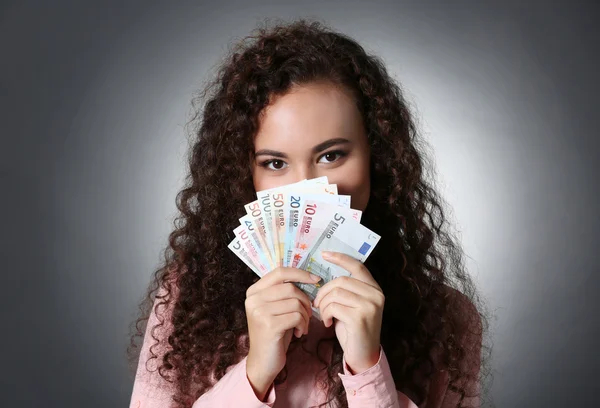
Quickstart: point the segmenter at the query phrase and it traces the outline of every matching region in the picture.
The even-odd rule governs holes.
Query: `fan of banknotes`
[[[360,223],[362,211],[350,208],[350,195],[338,195],[337,185],[328,183],[327,177],[320,177],[257,192],[257,200],[245,205],[246,215],[239,219],[241,225],[234,230],[235,237],[228,247],[253,271],[260,277],[279,266],[294,267],[308,271],[321,277],[320,281],[315,284],[295,283],[312,301],[316,296],[318,289],[331,280],[341,276],[351,276],[348,272],[339,266],[324,260],[321,256],[321,251],[331,251],[344,253],[364,262],[381,237]],[[313,307],[313,314],[320,320],[318,310]]]

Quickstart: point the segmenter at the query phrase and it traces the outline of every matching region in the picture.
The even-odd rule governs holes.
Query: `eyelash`
[[[338,157],[337,159],[333,161],[327,163],[333,163],[347,155],[348,154],[344,151],[338,150],[333,150],[335,151],[330,151],[325,153],[319,157],[319,160],[325,156],[333,154],[337,155]],[[267,170],[274,171],[279,171],[283,169],[272,169],[268,168],[269,165],[274,162],[283,162],[283,160],[277,159],[270,159],[264,161],[260,163],[260,166],[267,169]]]

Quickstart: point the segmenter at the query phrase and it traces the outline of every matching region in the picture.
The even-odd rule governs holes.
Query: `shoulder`
[[[461,326],[465,326],[472,331],[480,330],[482,326],[482,321],[480,313],[476,305],[473,300],[458,290],[444,284],[444,290],[445,290],[453,310],[457,312],[455,315],[457,320]]]
[[[478,377],[481,367],[482,323],[482,319],[476,304],[466,295],[453,287],[445,286],[444,289],[453,311],[452,315],[455,322],[455,334],[462,352],[457,361],[458,366],[454,370],[458,370],[462,385],[467,394],[478,394]],[[452,374],[443,366],[432,376],[426,401],[423,407],[456,407],[460,398],[456,391],[448,386]],[[480,406],[477,402],[475,404],[466,406]]]
[[[480,368],[481,351],[483,336],[483,325],[482,316],[476,305],[468,296],[453,288],[447,287],[451,306],[456,312],[454,314],[456,325],[456,334],[459,342],[465,353],[460,363],[463,371],[474,373],[478,372]]]
[[[153,364],[157,364],[165,353],[172,349],[167,340],[174,330],[172,319],[177,291],[173,278],[161,280],[155,293],[150,299],[150,307],[145,311],[147,319],[140,360],[143,357],[151,360]]]
[[[173,384],[160,374],[159,370],[165,353],[172,349],[168,342],[168,338],[172,331],[171,315],[172,311],[172,297],[162,284],[154,297],[150,298],[152,303],[147,311],[147,320],[138,360],[132,397],[132,401],[161,401],[165,403],[169,402],[170,396],[174,391]]]

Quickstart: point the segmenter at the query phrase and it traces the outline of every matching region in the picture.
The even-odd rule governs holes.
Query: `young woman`
[[[463,266],[459,247],[447,231],[440,198],[425,178],[423,153],[419,151],[416,127],[401,92],[378,59],[367,54],[358,43],[318,22],[303,20],[261,28],[238,44],[207,90],[212,90],[202,110],[191,151],[189,184],[178,194],[179,217],[169,239],[164,265],[157,270],[132,338],[133,347],[143,338],[131,401],[131,407],[306,407],[311,406],[368,407],[479,407],[482,337],[487,326],[482,304]],[[365,264],[336,252],[327,259],[349,271],[353,277],[335,279],[321,287],[314,302],[324,321],[312,317],[311,300],[291,282],[313,283],[307,271],[280,267],[259,278],[227,248],[246,204],[256,199],[257,191],[322,176],[338,186],[339,194],[350,194],[352,207],[363,211],[361,223],[382,237]],[[135,347],[129,348],[135,366]]]

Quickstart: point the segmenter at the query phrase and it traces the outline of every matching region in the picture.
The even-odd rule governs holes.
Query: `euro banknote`
[[[365,261],[381,237],[360,223],[362,212],[351,208],[351,196],[338,194],[337,185],[328,183],[327,177],[320,177],[280,186],[257,192],[257,200],[245,205],[246,214],[239,219],[240,224],[233,232],[235,237],[227,247],[251,270],[260,277],[280,266],[293,267],[309,271],[321,277],[320,281],[315,284],[294,283],[313,301],[320,287],[340,276],[351,276],[349,272],[334,264],[326,261],[321,256],[321,251],[325,250],[345,253],[361,262]],[[313,312],[316,318],[320,319],[319,311],[313,307]]]

